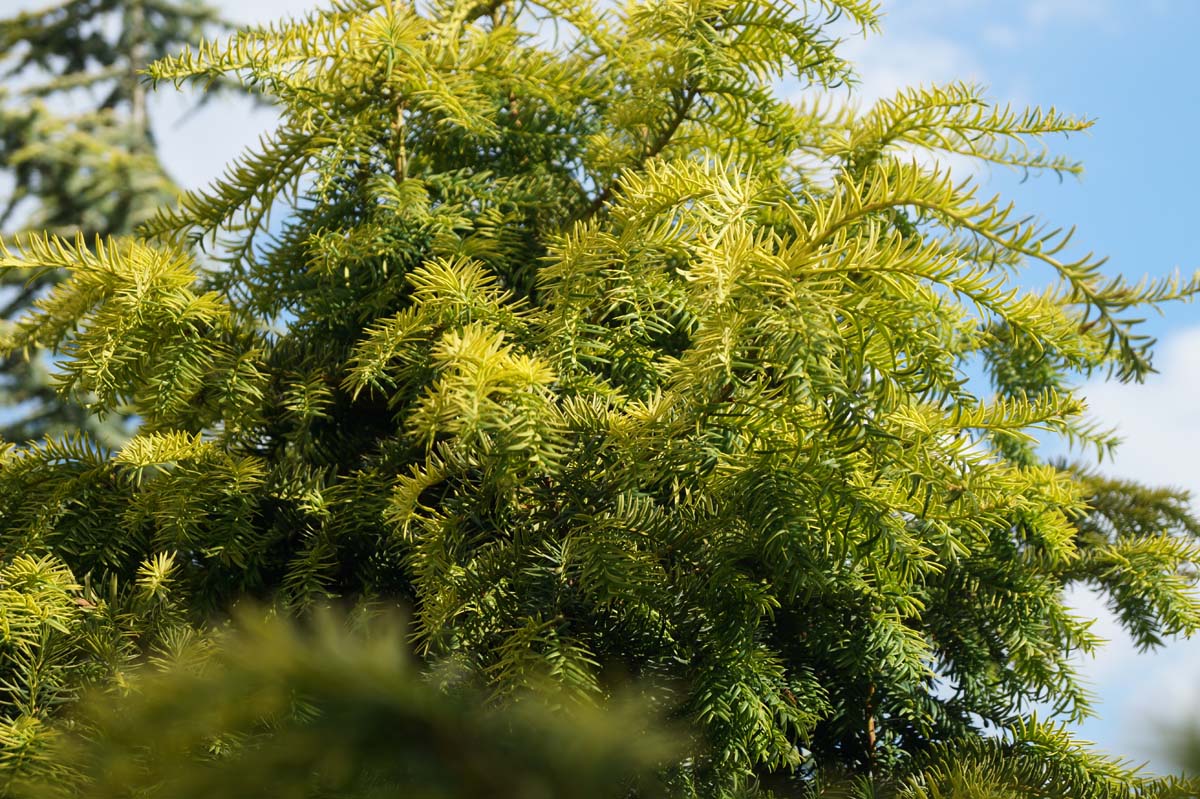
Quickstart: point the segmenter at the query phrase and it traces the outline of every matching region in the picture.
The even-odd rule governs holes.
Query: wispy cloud
[[[840,54],[853,64],[859,81],[847,90],[830,92],[827,99],[835,104],[848,103],[865,110],[880,100],[892,98],[903,89],[944,85],[954,81],[984,83],[983,67],[976,61],[966,43],[930,32],[927,26],[919,24],[924,15],[924,7],[898,5],[893,11],[886,6],[882,34],[845,37]],[[963,155],[912,150],[910,155],[921,163],[947,168],[959,178],[980,174],[985,168],[979,160]],[[951,5],[969,4],[974,0],[941,0]],[[796,100],[804,99],[797,91]]]
[[[855,92],[857,99],[865,105],[881,98],[890,97],[902,89],[915,86],[941,84],[956,80],[982,81],[982,69],[963,44],[944,37],[920,33],[891,35],[889,31],[885,35],[847,42],[844,55],[855,65],[862,82]]]
[[[1064,21],[1076,26],[1082,25],[1107,27],[1116,24],[1118,17],[1118,8],[1113,0],[1027,0],[1024,4],[1024,16],[1027,23],[1035,29],[1043,29],[1051,25],[1060,24]]]

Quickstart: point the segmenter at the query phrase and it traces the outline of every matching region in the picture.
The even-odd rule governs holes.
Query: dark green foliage
[[[201,636],[247,594],[301,616],[331,600],[381,599],[411,606],[417,654],[428,664],[460,663],[496,704],[552,679],[572,701],[603,704],[627,678],[651,681],[647,710],[695,727],[695,747],[662,773],[680,795],[808,795],[824,784],[926,797],[958,795],[962,780],[1004,794],[1093,799],[1173,791],[1079,748],[1057,727],[1033,719],[1037,702],[1075,720],[1089,711],[1070,656],[1098,642],[1062,598],[1078,582],[1099,586],[1143,645],[1200,626],[1191,580],[1200,552],[1183,498],[1042,461],[1029,442],[1047,432],[1106,450],[1113,439],[1085,415],[1073,378],[1098,373],[1135,381],[1151,370],[1149,343],[1130,318],[1142,307],[1192,296],[1198,279],[1129,283],[1103,274],[1096,258],[1066,258],[1067,239],[910,154],[913,149],[965,154],[1016,167],[1070,173],[1078,167],[1044,152],[1042,140],[1089,124],[1054,112],[995,109],[970,85],[906,91],[863,112],[779,101],[769,82],[790,74],[811,92],[852,78],[827,25],[833,15],[873,28],[873,3],[649,0],[625,5],[343,1],[304,20],[206,44],[150,68],[156,82],[243,81],[278,102],[281,127],[213,184],[148,220],[138,241],[25,236],[10,241],[0,267],[65,271],[70,276],[8,333],[7,349],[55,347],[64,357],[63,388],[97,415],[133,407],[143,431],[116,452],[82,439],[11,449],[0,467],[0,550],[55,557],[78,579],[111,581],[106,609],[130,607],[151,583],[171,612],[122,611],[131,653],[102,662],[117,675],[187,629]],[[1027,265],[1049,268],[1059,282],[1041,293],[1021,285]],[[964,373],[982,361],[995,391],[982,397]],[[209,269],[191,255],[202,246],[220,262]]]

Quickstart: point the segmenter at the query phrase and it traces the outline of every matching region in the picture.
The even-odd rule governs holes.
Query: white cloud
[[[1067,25],[1102,27],[1120,10],[1105,2],[1082,9],[1076,0],[1032,0],[999,10],[981,0],[932,0],[891,4],[882,35],[847,42],[846,54],[858,67],[863,81],[856,97],[862,105],[911,85],[942,83],[956,78],[986,82],[976,54],[985,45],[999,48],[1015,46],[1032,36],[1042,40]],[[1092,630],[1108,642],[1092,657],[1077,659],[1081,677],[1094,694],[1098,717],[1080,726],[1079,733],[1113,754],[1147,759],[1154,770],[1168,771],[1172,765],[1164,758],[1162,728],[1191,717],[1200,706],[1200,639],[1170,642],[1160,650],[1140,654],[1100,595],[1083,587],[1071,592],[1067,600],[1081,617],[1095,619]],[[1119,426],[1127,440],[1112,463],[1104,465],[1107,472],[1155,484],[1175,485],[1200,494],[1200,466],[1195,465],[1200,446],[1200,325],[1169,336],[1160,349],[1157,362],[1161,373],[1139,387],[1094,382],[1083,389],[1095,417]],[[938,32],[951,29],[944,19],[955,15],[960,21],[968,15],[981,21],[978,40],[952,38]],[[1016,100],[1012,75],[1007,75],[1006,99]]]
[[[902,30],[894,33],[888,31],[883,35],[847,42],[844,48],[844,56],[855,65],[862,83],[855,91],[856,99],[865,105],[881,98],[890,97],[902,89],[915,86],[941,84],[956,80],[980,80],[983,72],[964,45],[949,39],[926,33],[907,34]]]
[[[1200,638],[1172,642],[1160,652],[1137,656],[1114,682],[1111,715],[1119,721],[1118,750],[1127,756],[1149,760],[1152,769],[1165,774],[1177,768],[1171,761],[1169,742],[1176,738],[1180,729],[1195,728],[1197,710],[1200,706]]]
[[[1093,656],[1077,655],[1077,661],[1081,666],[1086,681],[1093,686],[1110,681],[1122,671],[1137,655],[1136,648],[1111,611],[1107,608],[1105,599],[1096,590],[1082,586],[1076,586],[1067,591],[1066,601],[1078,617],[1095,619],[1090,631],[1107,641]]]
[[[1082,389],[1092,415],[1099,420],[1116,425],[1123,440],[1109,471],[1153,483],[1185,488],[1200,498],[1200,463],[1195,459],[1200,447],[1200,407],[1196,404],[1200,395],[1200,324],[1171,333],[1158,348],[1155,363],[1160,374],[1150,376],[1143,385],[1093,381]]]
[[[1071,595],[1072,605],[1082,614],[1098,619],[1094,631],[1111,640],[1094,659],[1080,660],[1082,674],[1101,700],[1097,707],[1101,718],[1083,725],[1083,733],[1114,753],[1149,759],[1152,770],[1170,770],[1164,749],[1168,728],[1193,720],[1200,703],[1200,638],[1173,641],[1161,650],[1140,654],[1096,593],[1080,590]],[[1117,426],[1124,439],[1113,461],[1103,467],[1105,472],[1156,485],[1163,484],[1187,489],[1200,499],[1200,470],[1195,457],[1200,450],[1200,412],[1196,411],[1200,388],[1200,324],[1171,333],[1162,344],[1156,361],[1159,372],[1140,386],[1094,381],[1082,388],[1094,417]]]
[[[857,65],[862,81],[855,100],[863,106],[906,87],[986,78],[976,55],[983,45],[1009,49],[1030,38],[1044,39],[1063,27],[1109,27],[1125,13],[1165,13],[1165,0],[1154,0],[1122,6],[1111,0],[1023,0],[1010,5],[978,0],[896,0],[887,4],[883,35],[847,41],[845,55]],[[1139,654],[1094,591],[1073,591],[1070,601],[1080,614],[1097,619],[1094,631],[1111,641],[1096,657],[1080,661],[1083,676],[1097,694],[1102,721],[1086,724],[1082,732],[1109,750],[1153,758],[1160,753],[1157,726],[1182,719],[1200,708],[1200,639],[1175,643],[1156,653]],[[1200,329],[1199,325],[1171,335],[1160,350],[1160,372],[1141,387],[1095,382],[1083,388],[1095,417],[1118,424],[1126,440],[1107,471],[1152,483],[1180,486],[1200,495],[1200,470],[1195,461],[1200,448]],[[219,175],[225,164],[272,125],[273,114],[234,102],[215,102],[176,124],[190,104],[167,85],[156,96],[156,128],[163,157],[179,182],[193,188]],[[317,6],[308,0],[217,0],[213,3],[232,21],[243,24],[267,23]],[[971,22],[978,33],[976,39],[938,35],[937,30],[951,30],[950,19]],[[43,6],[47,0],[0,0],[4,15]],[[973,168],[957,160],[952,167],[957,172]]]
[[[1107,28],[1117,24],[1117,8],[1113,0],[1030,0],[1025,4],[1024,15],[1029,25],[1041,29],[1060,23],[1065,20],[1075,25],[1093,25]]]
[[[982,29],[981,38],[990,45],[999,49],[1011,49],[1019,44],[1021,37],[1020,31],[1015,27],[1002,23],[988,24]]]

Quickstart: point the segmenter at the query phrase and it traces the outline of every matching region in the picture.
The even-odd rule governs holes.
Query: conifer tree
[[[1090,712],[1070,657],[1099,642],[1062,599],[1073,584],[1098,587],[1142,646],[1197,629],[1197,525],[1182,494],[1107,480],[1086,466],[1044,462],[1032,436],[1056,433],[1103,454],[1115,443],[1072,386],[1081,375],[1140,381],[1153,367],[1137,313],[1200,291],[1200,278],[1126,281],[1068,247],[1068,238],[912,152],[953,153],[1030,171],[1078,172],[1044,143],[1090,124],[1053,110],[997,108],[970,84],[906,90],[862,110],[821,102],[821,90],[854,79],[830,25],[837,17],[874,30],[879,10],[866,0],[631,0],[627,3],[340,0],[307,18],[203,44],[149,68],[155,82],[241,81],[278,103],[281,126],[213,183],[145,222],[138,237],[91,242],[40,233],[11,238],[0,259],[6,269],[64,270],[68,277],[7,333],[5,349],[52,348],[63,360],[62,391],[98,417],[129,405],[144,421],[140,434],[115,452],[83,435],[6,449],[0,462],[0,548],[46,576],[7,580],[47,630],[0,652],[11,697],[0,746],[45,769],[46,705],[28,700],[52,674],[58,695],[125,676],[150,653],[162,660],[248,595],[300,616],[331,601],[387,600],[412,607],[414,642],[426,664],[457,663],[499,704],[548,678],[579,702],[604,703],[625,676],[650,682],[649,710],[695,726],[698,743],[662,775],[679,795],[807,795],[849,781],[866,795],[1124,797],[1177,791],[1077,745],[1061,724]],[[784,76],[798,80],[813,100],[793,105],[771,89]],[[1058,279],[1043,291],[1025,285],[1033,263]],[[984,393],[964,373],[982,361],[993,384]],[[216,268],[195,261],[199,247],[217,255]]]
[[[148,90],[140,74],[151,62],[199,39],[219,21],[212,9],[197,0],[66,0],[0,20],[0,68],[14,89],[0,92],[0,165],[9,183],[7,197],[0,198],[0,231],[15,226],[71,237],[80,232],[89,242],[94,236],[128,235],[158,207],[175,199],[177,189],[156,155]],[[25,404],[2,431],[9,440],[25,440],[83,427],[115,443],[122,433],[114,424],[98,425],[77,407],[57,401],[45,361],[10,355],[0,373],[0,407]],[[0,285],[0,319],[12,321],[59,276],[50,271],[34,277],[20,272],[5,275]]]

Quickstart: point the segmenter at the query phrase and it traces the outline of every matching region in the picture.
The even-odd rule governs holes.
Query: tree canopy
[[[1074,584],[1099,588],[1141,646],[1196,631],[1200,610],[1193,588],[1200,529],[1181,493],[1107,479],[1090,467],[1044,460],[1035,437],[1057,434],[1102,454],[1115,443],[1074,385],[1082,375],[1140,381],[1153,367],[1138,313],[1200,291],[1200,277],[1126,281],[1069,246],[1070,233],[1047,227],[936,160],[951,153],[1032,172],[1077,173],[1045,143],[1091,123],[1053,110],[996,108],[971,84],[908,89],[866,108],[830,102],[827,90],[855,80],[840,50],[838,25],[873,31],[880,13],[870,1],[673,0],[502,2],[340,0],[306,17],[204,43],[150,65],[153,83],[253,85],[279,107],[280,126],[211,184],[150,216],[133,239],[18,235],[0,253],[3,268],[68,275],[3,335],[7,352],[50,349],[60,358],[61,394],[97,417],[132,408],[142,427],[118,450],[79,434],[6,447],[0,455],[0,551],[4,552],[1,749],[12,772],[76,774],[47,747],[83,685],[119,686],[219,634],[234,605],[249,598],[301,619],[327,604],[391,603],[411,609],[411,638],[425,669],[457,668],[498,707],[552,682],[568,704],[603,705],[630,680],[645,686],[644,711],[694,729],[686,753],[658,764],[664,785],[681,796],[806,795],[849,783],[865,795],[1118,797],[1182,791],[1077,745],[1061,725],[1090,709],[1071,659],[1099,641],[1063,599]],[[1029,285],[1033,265],[1054,275],[1045,289]],[[780,80],[799,82],[799,102],[777,91]],[[316,691],[304,668],[275,665]],[[133,703],[147,726],[170,719]]]

